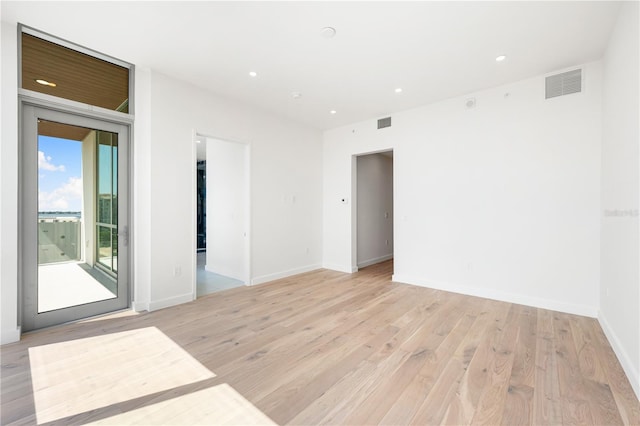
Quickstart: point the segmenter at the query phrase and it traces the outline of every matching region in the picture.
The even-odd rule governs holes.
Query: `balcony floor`
[[[115,282],[110,286],[114,289],[113,293],[105,286],[109,284],[108,278],[103,279],[104,285],[95,277],[99,272],[91,273],[91,268],[84,263],[75,262],[42,265],[38,267],[39,284],[38,291],[38,312],[44,312],[108,299],[115,298]]]

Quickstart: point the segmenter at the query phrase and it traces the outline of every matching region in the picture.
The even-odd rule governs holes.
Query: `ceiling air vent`
[[[387,117],[385,118],[379,119],[377,123],[377,128],[380,129],[388,127],[392,126],[391,125],[391,117]]]
[[[566,95],[574,93],[578,93],[582,91],[582,68],[546,77],[545,86],[545,99],[549,99],[554,97]]]

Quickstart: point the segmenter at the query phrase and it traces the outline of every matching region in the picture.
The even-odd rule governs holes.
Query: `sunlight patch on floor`
[[[102,425],[198,425],[272,425],[276,424],[231,387],[225,383],[165,401],[120,414],[89,424]]]
[[[53,421],[162,391],[212,378],[216,375],[201,364],[183,349],[155,327],[151,327],[29,348],[29,354],[34,400],[38,424]]]
[[[104,321],[114,320],[114,319],[130,317],[137,316],[141,315],[141,313],[133,310],[131,308],[127,308],[120,311],[111,312],[106,314],[96,316],[83,319],[76,321],[78,323],[86,323]]]

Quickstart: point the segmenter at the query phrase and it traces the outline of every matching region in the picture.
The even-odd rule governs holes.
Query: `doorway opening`
[[[356,155],[353,161],[355,171],[354,182],[355,193],[354,197],[355,219],[355,240],[353,245],[355,252],[353,259],[355,261],[354,270],[393,259],[394,255],[394,169],[393,150]]]
[[[195,296],[199,297],[204,295],[249,284],[249,241],[248,237],[249,227],[249,188],[248,145],[197,135],[195,139],[196,153],[196,270]]]

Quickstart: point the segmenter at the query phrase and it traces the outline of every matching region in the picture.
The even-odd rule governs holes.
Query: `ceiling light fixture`
[[[36,79],[35,81],[40,84],[43,85],[51,87],[55,87],[57,86],[56,83],[50,82],[46,80],[40,79]]]
[[[403,89],[401,88],[396,88],[395,91],[395,93],[401,93]]]
[[[257,75],[257,72],[253,71],[250,71],[249,74],[249,76],[254,77],[258,76]]]
[[[297,99],[301,98],[302,94],[300,92],[294,91],[295,92],[291,92],[291,94],[292,98]]]
[[[508,58],[504,55],[500,55],[495,58],[496,62],[502,62]]]
[[[325,27],[321,29],[321,37],[329,39],[335,37],[336,33],[336,32],[335,28],[331,27]]]
[[[333,115],[337,113],[337,111],[335,110],[331,110],[330,113],[331,114]]]

